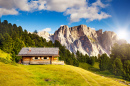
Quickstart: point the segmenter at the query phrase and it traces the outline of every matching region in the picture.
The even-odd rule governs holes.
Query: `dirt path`
[[[79,72],[76,73],[80,74],[89,85],[90,86],[92,86],[84,76]]]

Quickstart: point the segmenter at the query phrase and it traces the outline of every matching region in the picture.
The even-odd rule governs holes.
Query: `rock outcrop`
[[[87,25],[82,25],[71,27],[70,28],[66,25],[63,26],[62,26],[56,31],[55,31],[54,35],[46,35],[48,36],[47,38],[52,40],[54,43],[54,40],[57,40],[68,49],[72,52],[76,53],[76,52],[78,49],[81,53],[90,55],[91,56],[97,56],[99,54],[107,53],[109,56],[111,48],[114,43],[120,43],[118,44],[126,43],[126,41],[121,42],[118,38],[116,34],[114,32],[108,31],[102,32],[102,30],[101,29],[97,31],[94,30],[89,27],[85,26]],[[45,36],[44,38],[46,38]]]
[[[41,31],[37,33],[39,36],[44,38],[48,41],[53,40],[51,36],[54,34],[49,34],[49,33],[45,31]]]

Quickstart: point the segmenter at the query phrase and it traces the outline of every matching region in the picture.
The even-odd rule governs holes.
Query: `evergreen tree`
[[[0,50],[2,48],[3,44],[2,43],[4,39],[4,38],[0,32]]]
[[[59,47],[60,48],[62,46],[58,40],[55,40],[54,45],[55,47]]]
[[[85,53],[86,63],[89,63],[90,61],[90,59],[88,55],[86,54]]]
[[[122,75],[123,67],[123,65],[120,59],[118,58],[116,58],[113,63],[112,65],[112,69],[114,74],[119,76]]]
[[[124,68],[123,66],[124,69],[123,74],[123,78],[130,81],[130,60],[126,60],[124,63]]]
[[[9,23],[7,22],[9,21],[5,20],[4,19],[3,24],[7,25]]]
[[[92,65],[93,66],[95,62],[95,57],[93,56],[91,57],[90,58],[90,63],[89,61],[90,65]]]
[[[49,47],[53,47],[53,44],[51,40],[47,43],[48,48]]]
[[[13,60],[15,60],[17,62],[22,58],[18,56],[15,55],[19,55],[18,54],[23,47],[25,47],[25,45],[23,41],[18,38],[14,41],[12,56]]]
[[[2,42],[2,46],[3,44],[2,49],[2,50],[8,53],[11,53],[13,49],[13,41],[11,37],[10,37],[8,33],[5,33],[4,37],[3,35],[4,39]]]
[[[108,56],[106,55],[108,54],[102,54],[99,59],[99,67],[101,71],[107,70],[109,66],[109,60],[110,60]]]
[[[38,33],[36,29],[34,32],[36,35]]]

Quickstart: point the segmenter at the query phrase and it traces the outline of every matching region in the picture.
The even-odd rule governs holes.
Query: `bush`
[[[2,62],[6,64],[11,63],[11,60],[10,60],[0,57],[0,62]]]

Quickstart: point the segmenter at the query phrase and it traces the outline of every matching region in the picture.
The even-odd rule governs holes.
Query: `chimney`
[[[31,48],[29,46],[29,52],[31,52]]]

